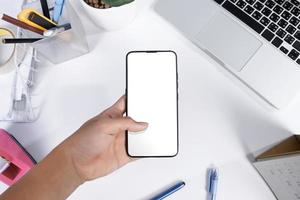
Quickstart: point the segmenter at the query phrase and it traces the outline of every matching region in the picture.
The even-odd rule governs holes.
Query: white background
[[[41,110],[41,115],[36,122],[28,124],[16,124],[0,123],[0,127],[4,127],[16,137],[37,160],[41,160],[47,154],[58,144],[75,131],[84,121],[97,114],[110,105],[124,93],[125,85],[125,56],[127,52],[134,50],[165,49],[171,49],[177,52],[179,71],[179,89],[180,145],[179,154],[176,158],[168,159],[141,159],[122,168],[109,176],[84,184],[70,197],[71,200],[126,199],[145,199],[167,185],[179,179],[186,180],[186,186],[168,199],[206,199],[206,170],[212,163],[220,168],[220,182],[218,192],[218,199],[275,200],[274,196],[248,160],[246,156],[253,152],[258,152],[268,146],[289,136],[291,132],[300,132],[300,98],[296,99],[290,106],[280,111],[274,112],[266,109],[258,104],[230,80],[222,74],[218,68],[209,62],[201,51],[165,22],[152,10],[156,2],[152,0],[138,0],[139,8],[139,14],[134,22],[128,28],[114,32],[104,32],[93,27],[78,4],[78,0],[72,0],[73,4],[83,20],[88,36],[91,52],[87,55],[56,66],[49,65],[41,67],[38,72],[40,84],[38,94],[44,97],[45,101]],[[20,0],[2,0],[0,10],[15,16],[19,8]],[[7,188],[1,184],[1,191]]]

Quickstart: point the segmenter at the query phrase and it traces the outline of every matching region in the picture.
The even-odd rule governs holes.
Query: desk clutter
[[[83,28],[79,18],[68,1],[60,0],[25,0],[20,11],[16,17],[11,16],[7,13],[0,14],[0,18],[7,23],[16,27],[16,33],[8,28],[0,28],[0,78],[7,78],[7,83],[8,87],[0,88],[3,94],[2,105],[0,105],[0,121],[25,122],[31,122],[37,119],[39,110],[37,106],[32,103],[33,91],[35,84],[35,76],[38,64],[41,57],[46,59],[55,64],[61,63],[85,54],[89,52],[88,46]]]
[[[37,51],[32,47],[25,44],[15,44],[11,45],[0,45],[0,49],[4,48],[4,52],[10,49],[11,56],[6,56],[4,63],[0,68],[1,69],[0,74],[1,82],[5,82],[5,84],[1,84],[1,94],[0,117],[0,121],[25,122],[29,122],[33,121],[37,118],[38,114],[38,108],[32,104],[32,100],[33,91],[35,84],[35,74],[38,61],[37,55]],[[18,30],[17,36],[22,36],[21,30]],[[11,72],[6,74],[4,71]]]
[[[87,43],[84,30],[79,18],[68,1],[60,0],[26,0],[22,7],[22,11],[18,14],[16,18],[5,13],[0,15],[1,19],[22,29],[23,35],[21,38],[2,38],[2,44],[21,43],[28,43],[37,50],[37,52],[54,64],[58,64],[68,60],[72,59],[89,52],[88,44]]]

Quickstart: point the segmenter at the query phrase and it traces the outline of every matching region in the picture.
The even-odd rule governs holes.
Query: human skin
[[[82,184],[88,181],[105,176],[125,165],[132,160],[126,153],[125,144],[125,131],[137,132],[145,130],[149,124],[142,122],[137,122],[129,117],[124,117],[125,107],[125,97],[123,96],[112,106],[100,114],[84,123],[77,131],[58,146],[43,160],[32,169],[21,179],[17,183],[12,186],[0,196],[0,200],[13,200],[17,199],[28,200],[58,200],[65,199]]]

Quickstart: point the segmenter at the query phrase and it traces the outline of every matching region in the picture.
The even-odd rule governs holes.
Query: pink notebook
[[[10,186],[20,179],[23,176],[36,164],[35,160],[32,157],[22,146],[14,137],[4,130],[0,128],[0,154],[1,158],[2,168],[0,175],[0,181],[1,181]]]

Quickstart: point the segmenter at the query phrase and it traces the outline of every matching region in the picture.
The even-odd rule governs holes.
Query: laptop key
[[[264,30],[264,26],[260,24],[260,23],[256,21],[251,17],[245,13],[237,7],[228,1],[225,1],[222,6],[228,11],[250,27],[251,28],[258,33],[260,33]],[[260,12],[259,14],[261,15]]]
[[[268,17],[272,12],[271,10],[266,7],[262,10],[262,14],[263,14]]]
[[[281,46],[280,49],[284,54],[287,54],[288,53],[288,49],[284,48],[286,47]]]
[[[282,29],[281,28],[276,32],[276,36],[277,35],[282,38],[286,35],[286,32]]]
[[[280,19],[278,23],[279,26],[284,29],[288,24],[288,22],[283,19]]]
[[[270,20],[268,18],[264,17],[259,21],[265,26],[267,26],[270,22]]]
[[[233,3],[236,3],[238,1],[236,0],[229,0]]]
[[[276,5],[273,9],[273,11],[279,15],[279,13],[280,15],[283,10],[283,8],[278,5]]]
[[[262,16],[262,14],[257,11],[255,11],[252,15],[252,17],[256,19],[257,20],[259,20]]]
[[[287,1],[283,4],[283,8],[287,9],[285,10],[290,10],[293,6],[294,5]]]
[[[271,41],[274,37],[276,35],[274,34],[270,31],[268,29],[264,29],[266,30],[262,33],[262,35],[267,41]]]
[[[295,38],[288,34],[284,39],[284,42],[285,40],[288,44],[292,44],[295,40]]]
[[[222,4],[224,0],[215,0],[216,3],[221,4]]]
[[[300,15],[300,9],[296,7],[294,7],[291,11],[291,13],[297,17]]]
[[[239,0],[236,5],[242,9],[246,6],[246,2],[242,1],[244,0]]]
[[[300,65],[300,59],[297,59],[296,63]]]
[[[298,30],[294,35],[295,38],[299,40],[300,40],[300,31]]]
[[[271,0],[269,0],[265,3],[265,7],[266,6],[271,9],[275,6],[275,2]]]
[[[288,25],[288,27],[286,29],[287,32],[291,34],[295,34],[294,33],[296,30],[297,29],[293,26],[292,25]]]
[[[263,31],[264,27],[264,26],[259,23],[249,16],[248,15],[233,4],[228,1],[225,1],[222,6],[223,7],[232,14],[242,21],[255,31],[258,33],[261,33]],[[260,12],[259,14],[261,15]]]
[[[292,46],[297,50],[300,51],[300,43],[297,39]]]
[[[277,22],[280,18],[277,14],[273,13],[272,12],[272,16],[271,14],[269,18],[274,22]]]
[[[274,0],[277,4],[282,5],[284,1],[285,0]]]
[[[263,4],[261,4],[261,3],[257,1],[254,5],[254,8],[258,10],[259,11],[263,8]]]
[[[244,10],[246,13],[251,14],[254,10],[254,8],[249,5],[247,5]]]
[[[292,25],[297,26],[297,25],[300,21],[300,20],[293,16],[290,20],[291,21],[289,21]]]
[[[276,24],[272,22],[268,27],[272,32],[274,32],[278,29],[278,25],[276,25]]]
[[[298,53],[295,49],[292,49],[288,55],[291,59],[296,60],[299,55],[299,51]]]
[[[255,1],[256,0],[245,0],[248,4],[253,5]]]
[[[285,11],[281,14],[281,18],[282,17],[286,20],[290,20],[288,19],[292,16],[291,15],[289,12]]]
[[[295,5],[295,6],[299,6],[300,4],[300,2],[297,0],[291,0],[291,3]]]
[[[271,43],[276,47],[278,48],[283,42],[283,40],[282,40],[278,37],[276,37]]]

